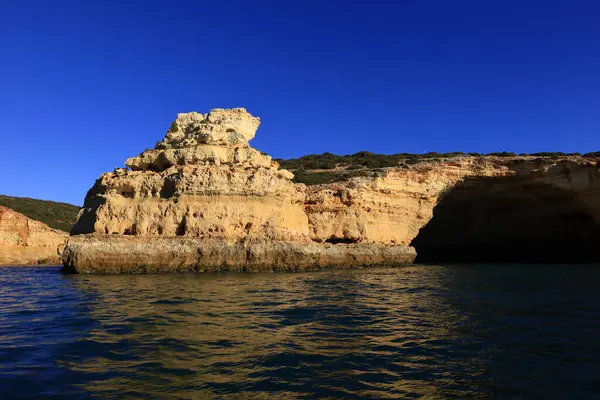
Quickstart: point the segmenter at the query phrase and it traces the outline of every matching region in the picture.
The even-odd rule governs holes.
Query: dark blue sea
[[[189,274],[126,276],[61,275],[56,267],[0,267],[0,398],[113,399],[213,399],[403,398],[600,399],[600,266],[465,265],[461,266],[428,266],[307,273],[249,274]]]

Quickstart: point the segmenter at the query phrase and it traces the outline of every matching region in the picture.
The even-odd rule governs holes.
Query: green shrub
[[[565,156],[565,153],[561,152],[537,152],[539,153],[534,153],[530,154],[533,156],[540,157],[546,157],[557,158],[561,156]]]
[[[169,129],[168,132],[176,132],[178,131],[178,127],[175,121],[174,120],[171,124]]]
[[[304,170],[298,170],[293,174],[295,175],[293,181],[299,183],[303,183],[308,185],[312,185],[330,183],[336,181],[344,180],[343,175],[330,172],[307,172]]]

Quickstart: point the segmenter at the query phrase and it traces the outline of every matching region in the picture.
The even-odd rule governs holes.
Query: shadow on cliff
[[[97,179],[93,187],[89,189],[84,200],[84,204],[77,221],[73,226],[69,235],[76,235],[93,233],[96,220],[96,213],[98,208],[105,203],[105,198],[99,195],[105,192],[106,188],[102,184],[101,179]]]
[[[508,177],[480,177],[467,179],[449,190],[434,209],[432,219],[411,243],[417,250],[417,262],[524,262],[533,263],[593,262],[600,260],[600,226],[596,223],[586,207],[577,197],[577,193],[523,177],[512,176]]]

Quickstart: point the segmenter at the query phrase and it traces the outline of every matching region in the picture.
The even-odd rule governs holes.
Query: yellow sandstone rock
[[[485,221],[510,206],[510,201],[527,204],[527,188],[533,187],[540,204],[553,201],[558,190],[565,199],[553,209],[537,216],[535,228],[544,231],[552,229],[540,222],[545,218],[568,219],[570,215],[593,218],[592,227],[588,220],[571,226],[587,229],[582,243],[596,243],[595,233],[600,222],[600,176],[597,167],[584,159],[536,162],[535,158],[458,157],[438,162],[422,162],[415,165],[385,169],[376,177],[355,177],[346,182],[308,187],[291,181],[293,174],[248,145],[260,122],[243,108],[215,109],[206,114],[194,113],[179,114],[163,140],[152,149],[126,161],[127,169],[119,169],[101,176],[87,194],[82,212],[73,228],[63,259],[66,272],[121,272],[212,271],[280,271],[411,263],[415,257],[414,240],[434,216],[436,207],[449,198],[458,205],[462,197],[470,195],[461,188],[475,188],[483,200],[470,206],[460,217],[468,221],[471,209],[481,215],[475,226],[443,233],[447,236],[473,235],[485,238]],[[532,203],[531,210],[520,208],[516,214],[523,225],[540,207]],[[491,235],[489,241],[518,235],[509,228]],[[508,190],[513,201],[502,200]],[[452,242],[441,237],[437,242]]]
[[[77,272],[141,272],[239,270],[299,270],[379,264],[413,262],[415,250],[407,246],[360,244],[340,247],[312,241],[308,215],[305,211],[306,187],[291,181],[293,174],[280,168],[271,158],[250,147],[248,143],[254,136],[260,121],[241,108],[231,110],[215,109],[206,114],[194,113],[179,114],[164,138],[156,147],[126,161],[127,170],[119,169],[102,175],[88,194],[64,255],[65,270]]]
[[[68,235],[64,232],[53,229],[41,222],[30,219],[23,215],[0,205],[0,265],[15,265],[48,264],[55,265],[59,264],[60,256],[65,244]]]
[[[563,262],[581,260],[600,260],[600,169],[583,157],[573,157],[562,160],[544,160],[539,165],[533,157],[507,158],[488,156],[456,158],[436,163],[427,161],[409,168],[389,168],[377,178],[353,178],[346,182],[308,187],[306,207],[311,239],[320,242],[392,243],[417,246],[417,251],[424,250],[419,244],[440,253],[436,260],[453,261],[448,252],[457,251],[463,253],[457,259],[468,259],[467,253],[476,253],[479,243],[493,242],[495,248],[505,246],[508,250],[520,243],[519,253],[512,256],[511,260],[528,259],[551,261],[560,253]],[[414,241],[432,218],[441,200],[455,208],[441,210],[430,240]],[[496,254],[497,260],[509,259]]]

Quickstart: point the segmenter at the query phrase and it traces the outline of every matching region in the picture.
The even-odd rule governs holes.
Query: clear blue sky
[[[366,150],[382,153],[445,151],[485,152],[498,151],[530,152],[545,151],[586,152],[600,149],[600,0],[526,0],[268,1],[122,1],[0,0],[0,116],[1,148],[0,193],[80,203],[100,173],[111,170],[160,139],[178,112],[242,106],[263,119],[253,146],[276,157],[287,158],[328,151],[343,154]]]

